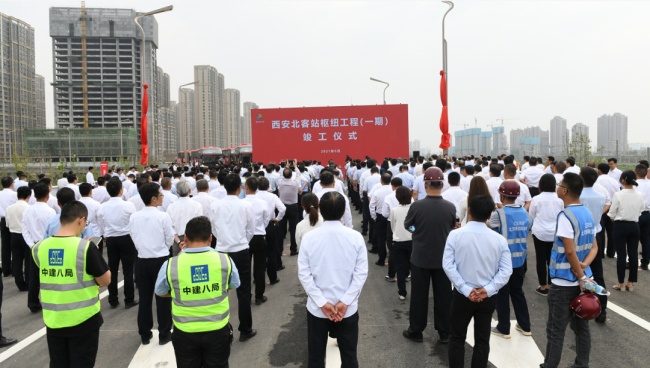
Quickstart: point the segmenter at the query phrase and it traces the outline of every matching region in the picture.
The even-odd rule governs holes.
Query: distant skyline
[[[241,101],[255,101],[261,108],[307,106],[382,104],[383,86],[368,79],[372,77],[391,83],[386,92],[387,103],[409,103],[410,139],[419,139],[422,147],[436,152],[440,137],[438,123],[440,114],[439,71],[442,67],[441,19],[448,6],[438,1],[251,1],[159,1],[87,0],[86,7],[125,8],[143,12],[174,4],[174,11],[155,16],[159,26],[158,64],[171,76],[171,100],[177,100],[178,86],[193,81],[193,65],[211,64],[226,76],[225,87],[241,90]],[[618,112],[628,116],[629,143],[645,143],[644,127],[650,122],[650,111],[646,106],[650,96],[650,50],[647,46],[650,42],[650,2],[630,1],[459,1],[446,18],[446,36],[448,43],[450,132],[463,129],[463,123],[473,127],[475,117],[483,131],[503,117],[506,130],[536,126],[548,130],[553,116],[562,116],[570,127],[579,122],[588,125],[591,141],[596,142],[597,117]],[[52,92],[52,45],[48,27],[48,7],[80,6],[80,1],[10,0],[2,2],[2,12],[27,22],[36,29],[36,73],[45,76],[48,127],[54,126]]]

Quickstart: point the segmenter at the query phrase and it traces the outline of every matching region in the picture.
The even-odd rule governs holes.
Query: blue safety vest
[[[558,222],[561,216],[565,216],[569,219],[574,231],[574,243],[578,259],[582,262],[592,248],[595,235],[596,225],[589,210],[583,205],[576,205],[567,207],[558,214]],[[557,225],[554,245],[552,251],[549,269],[551,278],[558,278],[574,282],[578,280],[572,271],[570,264],[566,256],[563,242],[557,235]],[[591,269],[588,266],[583,273],[588,277],[592,277]]]
[[[506,238],[511,253],[512,261],[512,268],[522,267],[525,262],[527,254],[527,238],[530,225],[528,214],[526,210],[520,206],[507,206],[496,210],[499,219],[500,225],[498,229],[501,234]]]

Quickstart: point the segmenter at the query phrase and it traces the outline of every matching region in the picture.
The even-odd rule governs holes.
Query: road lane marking
[[[156,330],[149,345],[140,345],[131,362],[128,367],[131,368],[177,368],[173,346],[171,342],[161,346],[158,339],[157,332]]]
[[[536,344],[533,338],[529,336],[523,336],[520,332],[515,329],[516,320],[511,320],[511,339],[504,339],[491,334],[489,343],[490,347],[489,362],[496,367],[518,367],[523,368],[527,367],[536,368],[544,361],[544,356]],[[470,345],[474,347],[474,320],[472,319],[468,327],[466,342]],[[497,320],[492,320],[492,327],[497,326]]]
[[[340,352],[337,343],[337,339],[332,338],[328,337],[328,341],[326,349],[326,367],[331,368],[336,368],[341,367],[341,363]]]
[[[46,327],[44,327],[19,342],[11,347],[0,354],[0,364],[13,356],[36,341],[40,338],[46,335]],[[100,300],[106,298],[108,295],[108,290],[106,290],[99,295]],[[118,289],[122,288],[124,281],[120,281],[118,284]]]
[[[650,331],[650,322],[647,321],[636,315],[609,301],[608,301],[607,305],[607,309],[608,309],[616,313],[632,322],[641,327],[649,331]]]

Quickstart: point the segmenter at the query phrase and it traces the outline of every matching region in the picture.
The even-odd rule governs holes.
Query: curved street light
[[[386,104],[386,100],[385,96],[386,90],[389,86],[389,83],[376,79],[372,77],[370,77],[370,80],[376,82],[385,84],[387,86],[384,88],[383,95],[383,101],[384,105]]]

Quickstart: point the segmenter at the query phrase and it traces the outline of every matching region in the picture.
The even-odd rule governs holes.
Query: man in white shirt
[[[375,190],[370,198],[369,209],[371,217],[375,223],[376,245],[379,258],[375,264],[379,266],[384,266],[388,254],[386,250],[391,248],[392,239],[389,239],[387,235],[389,226],[388,218],[382,215],[381,212],[386,196],[392,192],[390,184],[392,177],[388,172],[381,175],[381,181],[378,189]]]
[[[537,157],[531,157],[529,163],[530,161],[530,167],[526,171],[521,173],[520,178],[526,185],[531,197],[534,197],[539,194],[539,182],[541,178],[544,173],[544,171],[537,166]],[[515,169],[515,175],[516,173],[516,167]]]
[[[27,177],[22,171],[18,171],[16,176],[17,176],[15,181],[14,182],[14,190],[16,190],[21,187],[26,186],[28,186]]]
[[[471,181],[474,177],[475,170],[474,166],[468,165],[464,167],[464,168],[466,175],[466,176],[461,178],[459,186],[461,190],[462,190],[467,193],[469,193],[469,189],[471,182]]]
[[[249,177],[245,183],[246,196],[243,200],[251,203],[255,226],[254,235],[249,244],[249,250],[250,256],[253,262],[253,278],[255,285],[255,304],[260,305],[267,301],[267,297],[264,295],[266,282],[265,277],[267,253],[267,246],[265,238],[266,233],[266,229],[271,220],[272,216],[269,208],[266,202],[256,196],[258,188],[258,179],[254,177]]]
[[[186,224],[192,219],[203,215],[203,209],[200,203],[193,200],[189,197],[191,190],[190,185],[186,180],[181,180],[176,187],[179,198],[168,206],[167,211],[172,221],[172,225],[176,234],[181,238],[184,236]],[[213,233],[213,242],[212,247],[216,246],[216,237]],[[174,249],[174,253],[177,253],[178,249]]]
[[[408,172],[408,166],[403,164],[400,168],[400,173],[395,177],[398,177],[402,179],[403,185],[404,186],[411,190],[413,189],[413,185],[415,180],[415,177]]]
[[[197,191],[197,195],[191,198],[195,201],[201,204],[203,211],[203,215],[206,216],[208,215],[212,203],[218,199],[209,195],[208,193],[209,189],[209,185],[207,181],[203,179],[197,181],[196,187]]]
[[[644,195],[644,209],[639,218],[640,239],[641,247],[641,262],[640,269],[647,271],[650,263],[650,180],[647,179],[648,167],[642,164],[638,164],[635,168],[636,180],[638,184],[636,190]]]
[[[419,200],[424,198],[427,196],[424,181],[424,175],[420,175],[415,178],[412,191],[414,200]],[[434,165],[429,162],[425,162],[423,165],[423,172]]]
[[[614,194],[620,190],[620,183],[610,176],[609,173],[610,165],[601,162],[597,167],[597,171],[599,175],[594,188],[599,185],[607,191],[607,197],[611,200],[614,196]],[[601,218],[601,225],[605,232],[607,240],[606,243],[605,254],[610,258],[614,258],[616,251],[616,245],[614,244],[613,229],[613,222],[607,214],[603,214]]]
[[[367,234],[373,246],[370,252],[374,253],[377,249],[375,230],[375,224],[370,215],[369,204],[370,206],[370,199],[368,194],[374,185],[379,183],[381,178],[379,174],[379,168],[375,165],[374,161],[369,161],[369,164],[372,165],[370,169],[362,174],[360,182],[360,191],[362,194],[363,209],[362,226],[362,236]]]
[[[238,306],[240,341],[246,341],[256,335],[257,331],[252,328],[251,293],[251,263],[249,249],[249,243],[255,232],[255,224],[251,203],[237,198],[241,191],[241,178],[236,174],[232,173],[227,175],[222,183],[228,194],[226,198],[214,202],[211,206],[209,216],[212,226],[212,231],[217,237],[216,249],[220,252],[227,253],[235,264],[240,275],[241,285],[237,290]]]
[[[172,227],[172,221],[168,214],[157,209],[162,203],[163,195],[158,184],[154,183],[146,183],[140,187],[139,192],[146,208],[131,215],[129,224],[130,234],[138,253],[137,258],[137,274],[139,299],[138,320],[138,328],[142,344],[149,344],[153,335],[151,331],[153,324],[152,300],[154,296],[155,282],[161,267],[169,258],[170,254],[169,249],[177,238]],[[163,345],[171,341],[172,318],[171,313],[171,298],[165,298],[155,295],[159,337],[159,344]]]
[[[47,205],[50,196],[48,186],[44,184],[37,184],[33,189],[37,202],[33,205],[26,209],[23,215],[22,231],[23,237],[27,245],[31,248],[38,242],[44,239],[45,235],[46,226],[51,217],[56,215],[56,211]],[[39,300],[40,283],[38,268],[30,255],[29,287],[28,296],[28,307],[34,314],[43,309]]]
[[[345,197],[339,193],[332,191],[323,195],[319,207],[325,221],[322,226],[305,234],[302,240],[298,263],[299,279],[308,296],[307,306],[308,312],[307,316],[309,361],[309,366],[325,366],[325,349],[329,331],[335,330],[342,359],[342,367],[359,367],[356,355],[358,338],[358,299],[368,274],[367,252],[363,237],[357,232],[342,225],[340,221],[345,211]]]
[[[67,186],[68,182],[67,180],[68,172],[63,172],[63,173],[61,178],[57,180],[57,187],[60,188]]]
[[[30,249],[27,245],[22,235],[22,225],[24,213],[30,206],[27,202],[31,195],[31,190],[27,187],[22,187],[17,190],[17,201],[6,208],[6,222],[10,232],[11,246],[11,259],[12,263],[11,268],[17,288],[21,291],[26,291],[28,288],[30,269]]]
[[[172,187],[171,178],[166,177],[161,180],[161,186],[162,192],[164,196],[162,205],[159,209],[166,213],[168,206],[176,201],[178,197],[171,191]]]
[[[100,176],[97,180],[97,187],[92,190],[92,197],[93,199],[101,204],[106,202],[111,198],[107,191],[106,186],[106,178],[102,176]]]
[[[266,228],[267,260],[267,273],[271,285],[278,283],[277,271],[284,269],[280,260],[281,254],[278,236],[278,224],[282,219],[286,211],[286,207],[276,195],[269,192],[270,181],[265,177],[260,177],[258,180],[258,187],[257,198],[266,202],[271,216],[271,220]]]
[[[515,202],[515,205],[523,207],[526,211],[528,211],[532,200],[532,196],[528,186],[520,181],[516,180],[516,166],[513,164],[507,164],[504,169],[503,174],[505,180],[515,180],[519,184],[520,188],[520,193]],[[535,167],[531,167],[526,171],[527,175],[531,170],[538,169]],[[537,184],[539,187],[539,180]]]
[[[97,221],[100,231],[104,238],[106,245],[109,269],[111,270],[111,282],[108,287],[109,295],[108,299],[110,307],[115,309],[119,305],[118,290],[118,276],[120,261],[122,264],[122,270],[124,277],[124,302],[127,309],[135,306],[138,302],[134,300],[134,264],[136,257],[136,248],[130,235],[129,226],[131,215],[136,212],[135,206],[130,202],[122,200],[123,190],[123,183],[117,178],[112,178],[106,185],[106,189],[111,198],[100,205],[97,211]]]
[[[319,199],[327,192],[335,191],[339,192],[335,188],[334,177],[332,173],[328,170],[322,170],[320,176],[320,180],[323,190],[315,194]],[[342,222],[344,226],[351,228],[353,227],[350,206],[348,198],[344,196],[346,203],[346,207],[345,212],[342,218]]]
[[[224,170],[222,170],[217,176],[217,181],[219,182],[219,186],[215,189],[210,191],[210,195],[215,198],[219,200],[224,198],[227,196],[227,192],[223,186],[223,181],[228,173]]]
[[[145,177],[140,177],[140,178],[136,180],[136,184],[135,188],[137,188],[137,190],[135,194],[131,195],[128,201],[134,204],[136,211],[140,211],[144,209],[146,206],[140,194],[139,195],[140,188],[144,185],[149,183],[149,178]],[[161,203],[162,205],[162,200]]]
[[[467,198],[467,193],[460,188],[460,174],[454,172],[449,174],[448,178],[448,182],[450,186],[448,190],[442,193],[442,198],[450,202],[455,205],[456,211],[456,221],[460,223],[460,212],[459,208],[460,204],[463,200]]]
[[[12,272],[11,265],[11,234],[5,220],[7,207],[17,202],[17,196],[14,190],[14,182],[9,176],[2,178],[1,182],[3,189],[0,193],[0,228],[1,254],[2,252],[1,258],[3,267],[2,272],[5,277],[10,276]]]
[[[72,189],[75,194],[75,200],[79,201],[81,198],[81,196],[79,192],[78,183],[78,179],[75,174],[69,174],[67,178],[68,182],[69,183],[65,186],[68,188]]]
[[[220,184],[218,180],[218,172],[214,169],[209,171],[209,182],[208,180],[209,188],[209,192],[210,192],[220,187]]]
[[[86,175],[86,183],[90,184],[92,186],[96,185],[95,184],[94,176],[93,174],[93,170],[94,168],[92,166],[88,168],[88,171]]]
[[[608,176],[612,178],[617,182],[619,183],[622,172],[621,170],[617,168],[617,158],[609,158],[608,161],[609,169]]]
[[[92,191],[93,193],[92,185],[88,183],[82,183],[79,187],[80,193],[82,197],[80,201],[86,206],[88,213],[87,219],[86,220],[88,224],[92,229],[95,237],[98,237],[102,236],[101,230],[98,224],[97,219],[97,212],[99,208],[100,203],[92,198]],[[101,245],[100,247],[100,253],[101,251]]]
[[[580,169],[575,163],[575,158],[571,157],[568,157],[566,160],[566,166],[565,173],[574,173],[579,175]]]
[[[489,174],[490,172],[490,178],[486,182],[489,192],[495,203],[499,208],[502,207],[498,190],[499,186],[501,185],[502,179],[500,179],[501,171],[501,166],[497,164],[492,164],[494,165],[490,165]]]

